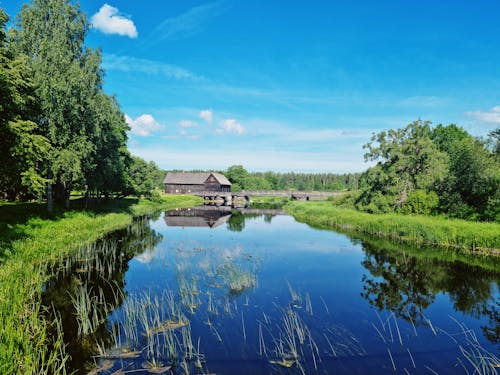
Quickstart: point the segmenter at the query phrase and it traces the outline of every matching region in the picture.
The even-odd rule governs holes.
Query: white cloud
[[[164,40],[173,40],[186,38],[197,34],[203,31],[206,23],[220,15],[226,11],[227,7],[223,1],[217,1],[215,2],[196,6],[181,14],[175,17],[167,18],[160,24],[154,30],[145,45],[152,45],[160,42]]]
[[[134,120],[127,115],[125,115],[126,122],[130,127],[133,134],[140,136],[150,136],[154,132],[162,129],[162,125],[157,122],[150,114],[143,114]]]
[[[186,120],[182,120],[178,122],[178,125],[182,128],[187,128],[194,127],[198,126],[198,123],[194,122],[195,121]]]
[[[118,9],[107,4],[104,4],[97,13],[92,16],[91,21],[93,27],[98,30],[106,34],[116,34],[133,38],[137,38],[138,35],[136,27],[133,22],[133,21],[119,14]]]
[[[237,121],[234,119],[227,119],[223,121],[222,121],[219,128],[217,128],[216,132],[220,134],[225,133],[235,133],[239,135],[243,134],[245,130],[243,126]]]
[[[145,59],[136,58],[128,56],[120,56],[112,54],[104,54],[103,64],[104,70],[113,70],[127,72],[135,72],[153,75],[162,75],[167,78],[173,78],[179,80],[187,80],[198,81],[203,80],[203,77],[198,76],[187,70],[177,66],[156,61]]]
[[[478,121],[483,123],[499,125],[500,123],[500,106],[495,106],[490,110],[485,112],[478,110],[465,112],[466,115]]]
[[[448,105],[454,101],[450,98],[445,97],[429,96],[411,96],[413,97],[408,97],[398,101],[396,104],[402,107],[409,107],[414,108],[412,107],[423,108],[435,108],[442,107]]]
[[[200,110],[199,117],[202,119],[206,122],[210,124],[213,122],[213,112],[210,110],[202,110],[201,112]]]

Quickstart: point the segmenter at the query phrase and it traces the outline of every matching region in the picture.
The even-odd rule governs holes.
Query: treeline
[[[358,188],[359,173],[340,174],[326,173],[296,173],[292,172],[288,173],[264,172],[248,172],[242,165],[230,166],[223,174],[232,182],[232,191],[249,190],[315,190],[320,191],[343,190],[352,190]]]
[[[359,194],[351,197],[355,206],[364,211],[375,213],[395,212],[425,214],[445,214],[449,216],[472,220],[500,221],[500,129],[491,132],[486,139],[476,138],[455,124],[432,127],[430,122],[418,120],[401,129],[380,132],[372,137],[371,141],[364,146],[366,150],[365,159],[371,161],[377,161],[377,164],[362,174],[359,183]]]
[[[68,0],[34,0],[23,6],[15,23],[8,33],[5,28],[8,18],[4,10],[0,9],[0,198],[12,200],[39,199],[46,196],[50,208],[53,200],[68,205],[71,191],[76,189],[84,191],[86,195],[99,197],[114,194],[139,194],[150,190],[138,170],[145,165],[150,169],[158,168],[130,155],[126,145],[128,126],[115,97],[107,95],[103,90],[102,54],[100,50],[94,50],[85,46],[85,40],[89,27],[89,21],[79,7]]]
[[[291,172],[287,173],[267,172],[250,172],[240,165],[234,165],[225,170],[216,171],[227,177],[232,184],[231,190],[235,192],[243,190],[298,190],[302,191],[307,190],[327,191],[352,190],[357,189],[360,173],[337,174],[329,173],[299,173]],[[204,172],[201,170],[193,170],[193,172]],[[158,188],[164,188],[161,182]],[[164,175],[169,171],[164,171]]]

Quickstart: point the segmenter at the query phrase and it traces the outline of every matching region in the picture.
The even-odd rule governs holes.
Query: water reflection
[[[64,339],[67,344],[66,350],[70,357],[68,368],[72,371],[85,371],[93,357],[100,354],[99,349],[108,348],[115,344],[115,339],[107,324],[107,318],[113,311],[121,305],[126,297],[124,290],[125,285],[124,278],[128,268],[128,262],[136,255],[153,248],[161,241],[162,237],[149,227],[149,218],[142,218],[137,220],[125,230],[119,231],[96,243],[80,248],[76,255],[62,260],[54,269],[54,276],[45,284],[45,288],[42,298],[43,303],[47,308],[49,319],[54,320],[54,313],[61,319],[64,335]]]
[[[266,222],[271,223],[273,217],[277,215],[281,215],[285,212],[275,207],[267,208],[263,205],[257,208],[247,207],[239,207],[208,205],[196,207],[172,210],[164,212],[164,220],[167,226],[174,227],[204,227],[215,228],[227,223],[227,229],[236,232],[241,232],[245,227],[245,220],[262,216]]]
[[[425,317],[423,311],[433,303],[439,293],[447,293],[455,310],[477,318],[487,317],[490,325],[482,327],[486,337],[493,343],[499,342],[500,336],[500,300],[495,298],[495,289],[500,283],[500,276],[498,272],[486,270],[482,268],[457,261],[449,262],[423,257],[409,256],[407,252],[380,247],[380,243],[367,241],[363,241],[363,247],[365,251],[365,257],[362,264],[369,273],[363,275],[363,291],[361,295],[380,311],[385,310],[392,311],[399,317],[417,324],[425,323]]]
[[[67,349],[72,358],[67,369],[79,373],[165,373],[169,374],[206,373],[294,373],[365,373],[368,367],[371,373],[419,373],[412,363],[432,365],[441,374],[454,373],[458,354],[465,361],[472,354],[486,363],[485,352],[467,329],[460,327],[460,335],[448,332],[429,322],[428,310],[446,293],[452,308],[480,321],[484,335],[492,344],[499,341],[498,272],[457,262],[448,262],[387,247],[384,243],[367,240],[352,240],[328,231],[314,231],[286,216],[276,217],[268,210],[241,210],[199,207],[165,212],[161,222],[155,226],[165,237],[151,229],[149,219],[138,220],[129,228],[91,246],[85,247],[74,257],[62,260],[54,270],[55,276],[46,285],[44,301],[49,311],[61,316]],[[434,362],[436,348],[449,351],[448,358]],[[471,374],[475,363],[464,362]],[[378,320],[369,304],[380,312]]]
[[[206,227],[215,228],[225,223],[231,216],[231,211],[221,209],[215,206],[202,206],[198,207],[173,210],[165,212],[164,219],[167,226],[182,227]]]

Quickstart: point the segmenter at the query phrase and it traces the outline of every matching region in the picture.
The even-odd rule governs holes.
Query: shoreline
[[[397,214],[372,214],[336,207],[330,202],[291,202],[284,207],[285,211],[299,221],[307,224],[324,228],[336,229],[350,233],[357,233],[408,245],[430,247],[436,247],[481,256],[500,257],[500,225],[495,223],[472,222],[458,219],[445,219],[440,217],[424,216],[413,216]]]

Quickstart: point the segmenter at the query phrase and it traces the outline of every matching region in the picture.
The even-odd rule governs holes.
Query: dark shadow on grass
[[[29,229],[42,226],[45,221],[57,221],[62,219],[67,212],[86,212],[92,215],[98,215],[110,213],[131,213],[131,206],[137,203],[139,199],[133,198],[111,199],[85,202],[84,198],[72,199],[70,210],[61,205],[55,205],[53,213],[48,213],[46,203],[28,202],[0,202],[0,264],[4,263],[6,259],[10,256],[13,242],[19,240],[29,237],[28,231]]]

